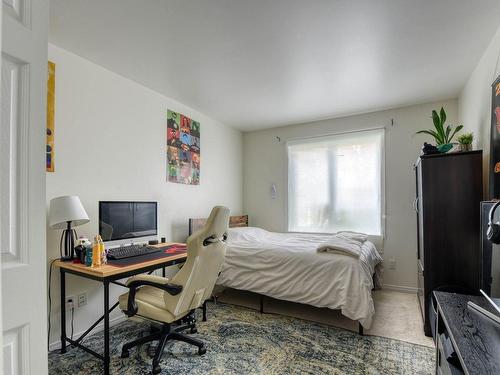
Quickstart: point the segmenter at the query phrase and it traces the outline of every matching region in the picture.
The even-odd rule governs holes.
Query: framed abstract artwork
[[[47,87],[47,102],[46,125],[46,172],[55,172],[55,163],[54,156],[55,158],[54,145],[54,126],[55,104],[55,64],[49,60],[48,64]]]
[[[184,115],[167,109],[167,181],[177,183],[193,185],[199,185],[200,181],[200,168],[201,164],[200,153],[200,123],[191,119]]]

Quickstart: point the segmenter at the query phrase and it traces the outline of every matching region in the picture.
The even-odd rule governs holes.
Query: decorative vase
[[[442,144],[437,146],[437,150],[438,149],[440,153],[446,153],[452,149],[453,145],[452,143],[445,143],[447,144]]]
[[[460,150],[461,152],[468,151],[472,151],[472,143],[466,144],[464,144],[460,143],[459,146],[460,146]]]

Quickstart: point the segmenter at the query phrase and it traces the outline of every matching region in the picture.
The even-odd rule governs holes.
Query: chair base
[[[129,358],[129,350],[134,347],[153,341],[159,341],[159,342],[154,354],[152,364],[152,374],[158,374],[161,372],[161,368],[159,364],[163,353],[166,342],[170,340],[175,340],[184,342],[198,347],[198,354],[202,355],[206,353],[206,348],[204,342],[180,332],[189,329],[191,334],[197,332],[194,318],[190,315],[180,320],[178,326],[173,326],[170,324],[161,324],[159,327],[151,326],[150,334],[128,343],[124,344],[122,348],[121,358]]]

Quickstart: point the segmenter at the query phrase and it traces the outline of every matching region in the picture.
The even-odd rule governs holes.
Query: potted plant
[[[463,125],[458,125],[453,129],[453,125],[447,125],[445,129],[446,115],[444,108],[442,107],[439,114],[434,109],[432,112],[432,118],[434,126],[434,129],[424,130],[419,131],[415,134],[427,134],[432,136],[435,140],[439,152],[444,153],[448,152],[453,146],[452,141],[457,132],[459,132],[463,127]]]
[[[473,135],[473,133],[467,133],[463,134],[458,137],[458,141],[460,146],[460,151],[471,151],[472,149]]]

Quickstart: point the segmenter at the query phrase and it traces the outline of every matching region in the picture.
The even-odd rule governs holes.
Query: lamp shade
[[[55,198],[50,201],[49,218],[49,225],[51,229],[65,229],[67,226],[67,222],[71,222],[71,226],[77,226],[82,225],[90,221],[85,209],[84,209],[78,196],[64,196]]]

